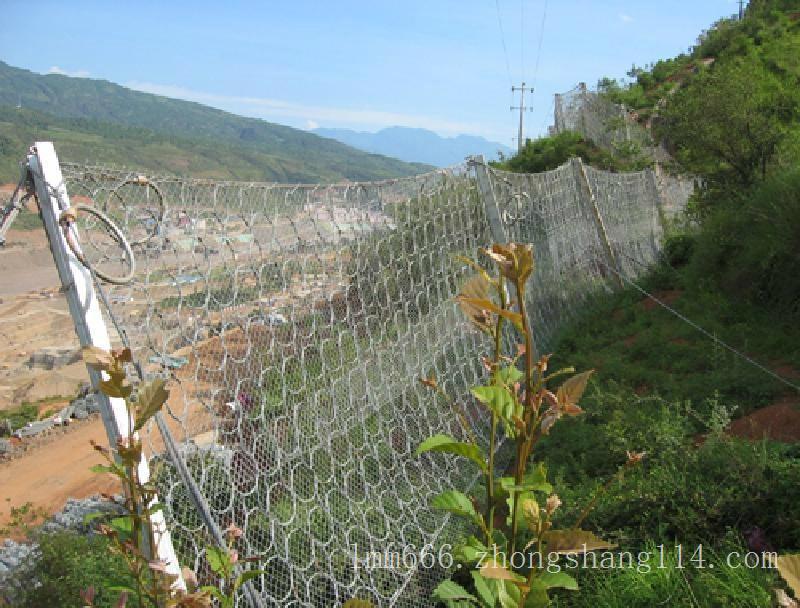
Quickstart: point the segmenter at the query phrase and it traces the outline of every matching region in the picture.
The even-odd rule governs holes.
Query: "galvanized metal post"
[[[571,160],[575,175],[576,182],[583,201],[590,209],[594,217],[599,239],[604,249],[609,266],[618,273],[620,270],[601,215],[597,203],[595,195],[590,185],[582,159],[579,156]],[[615,279],[622,289],[624,286],[621,276],[615,273]]]
[[[477,155],[468,158],[468,162],[474,167],[478,186],[484,206],[485,212],[492,236],[493,240],[499,244],[504,244],[508,240],[492,186],[484,155]]]
[[[661,236],[667,231],[667,219],[665,211],[665,199],[663,191],[659,184],[659,175],[660,167],[657,162],[654,168],[646,168],[646,177],[653,199],[653,203],[656,209],[657,219],[656,225],[654,228],[654,233],[660,233],[659,236]]]
[[[95,291],[91,273],[78,259],[70,249],[59,224],[60,214],[70,206],[69,198],[54,147],[51,142],[36,142],[28,158],[28,167],[34,181],[37,197],[49,243],[81,346],[94,346],[107,350],[111,350],[111,343]],[[110,398],[98,390],[97,396],[104,425],[110,446],[114,448],[119,438],[126,438],[131,435],[132,429],[124,399]],[[166,563],[167,571],[178,577],[176,585],[185,589],[178,562],[162,511],[157,511],[150,516],[156,545],[153,549],[153,554]],[[141,482],[148,482],[150,475],[148,464],[143,456],[137,471]],[[106,373],[87,367],[92,386],[96,389]],[[80,244],[75,234],[75,241]]]

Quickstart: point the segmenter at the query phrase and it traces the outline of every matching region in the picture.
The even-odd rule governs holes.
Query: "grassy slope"
[[[3,123],[0,128],[3,175],[14,172],[7,147],[24,139],[26,145],[15,152],[20,156],[30,143],[30,120],[36,125],[48,124],[52,130],[48,134],[70,148],[72,159],[121,158],[127,164],[171,165],[170,170],[207,176],[232,177],[241,174],[247,179],[302,181],[370,180],[416,174],[430,169],[427,165],[411,163],[359,151],[332,140],[280,125],[238,116],[199,104],[134,91],[106,81],[52,75],[42,76],[0,62],[0,107],[5,105]],[[9,112],[19,103],[32,114]]]
[[[798,393],[721,348],[676,317],[631,289],[599,300],[563,330],[554,350],[553,369],[569,364],[580,370],[594,368],[598,370],[582,403],[587,415],[560,422],[540,445],[537,456],[547,462],[564,505],[563,522],[571,522],[603,482],[625,461],[625,450],[647,450],[645,465],[631,472],[600,499],[585,526],[619,542],[621,550],[654,550],[654,545],[682,543],[693,551],[701,542],[715,563],[715,570],[689,566],[684,573],[671,568],[646,572],[621,569],[576,572],[583,590],[580,594],[559,594],[558,606],[650,606],[657,600],[672,595],[671,606],[768,606],[772,588],[782,585],[772,570],[727,568],[723,562],[730,551],[748,552],[741,535],[757,525],[775,550],[791,552],[800,548],[800,504],[797,481],[800,477],[800,447],[772,442],[750,443],[715,434],[730,418]],[[669,300],[674,308],[725,341],[771,367],[800,368],[800,328],[780,316],[697,285],[688,269],[663,266],[640,283],[649,291]],[[711,439],[698,448],[693,437],[699,432],[710,433]]]

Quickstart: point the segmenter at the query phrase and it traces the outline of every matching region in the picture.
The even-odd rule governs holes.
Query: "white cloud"
[[[125,84],[129,88],[153,94],[193,101],[217,107],[231,112],[273,120],[289,120],[295,124],[318,124],[306,117],[312,116],[330,126],[343,126],[365,130],[382,128],[390,126],[400,126],[424,128],[445,135],[452,135],[469,133],[493,137],[495,133],[479,123],[459,122],[430,116],[371,109],[363,109],[308,105],[269,98],[221,95],[197,91],[174,85],[164,85],[146,82],[133,81]]]
[[[306,122],[306,129],[309,130],[313,130],[319,128],[319,124],[316,121],[309,119]]]
[[[620,20],[624,23],[626,24],[630,23],[634,21],[633,17],[627,14],[623,13],[619,15]]]
[[[90,76],[90,72],[85,70],[70,71],[62,69],[58,66],[51,66],[47,73],[50,74],[56,74],[73,77],[86,78]]]

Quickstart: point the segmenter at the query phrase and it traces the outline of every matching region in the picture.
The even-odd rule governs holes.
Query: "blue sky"
[[[106,79],[132,88],[197,101],[233,112],[305,129],[317,126],[374,131],[392,125],[423,127],[448,136],[462,133],[477,134],[511,146],[519,115],[511,113],[511,83],[534,85],[533,111],[526,114],[526,136],[543,134],[552,120],[552,94],[568,90],[581,80],[593,85],[601,76],[623,77],[632,64],[642,65],[686,51],[703,29],[738,10],[737,0],[592,0],[346,0],[277,2],[195,1],[127,2],[76,0],[67,2],[4,0],[3,20],[0,26],[0,60],[40,73],[55,72]]]

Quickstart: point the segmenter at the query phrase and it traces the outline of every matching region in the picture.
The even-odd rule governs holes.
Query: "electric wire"
[[[536,89],[536,84],[541,56],[547,13],[548,0],[544,0],[542,19],[540,29],[538,46],[533,79],[534,96]]]
[[[524,54],[525,46],[524,31],[525,33],[524,20],[524,4],[525,0],[520,0],[520,58],[521,62],[520,66],[521,74],[521,81],[524,82],[525,78],[525,59]]]
[[[504,55],[506,68],[510,86],[513,86],[513,80],[511,74],[510,65],[505,37],[499,5],[499,0],[495,0],[496,11],[497,13],[498,23],[501,35],[501,39]]]

